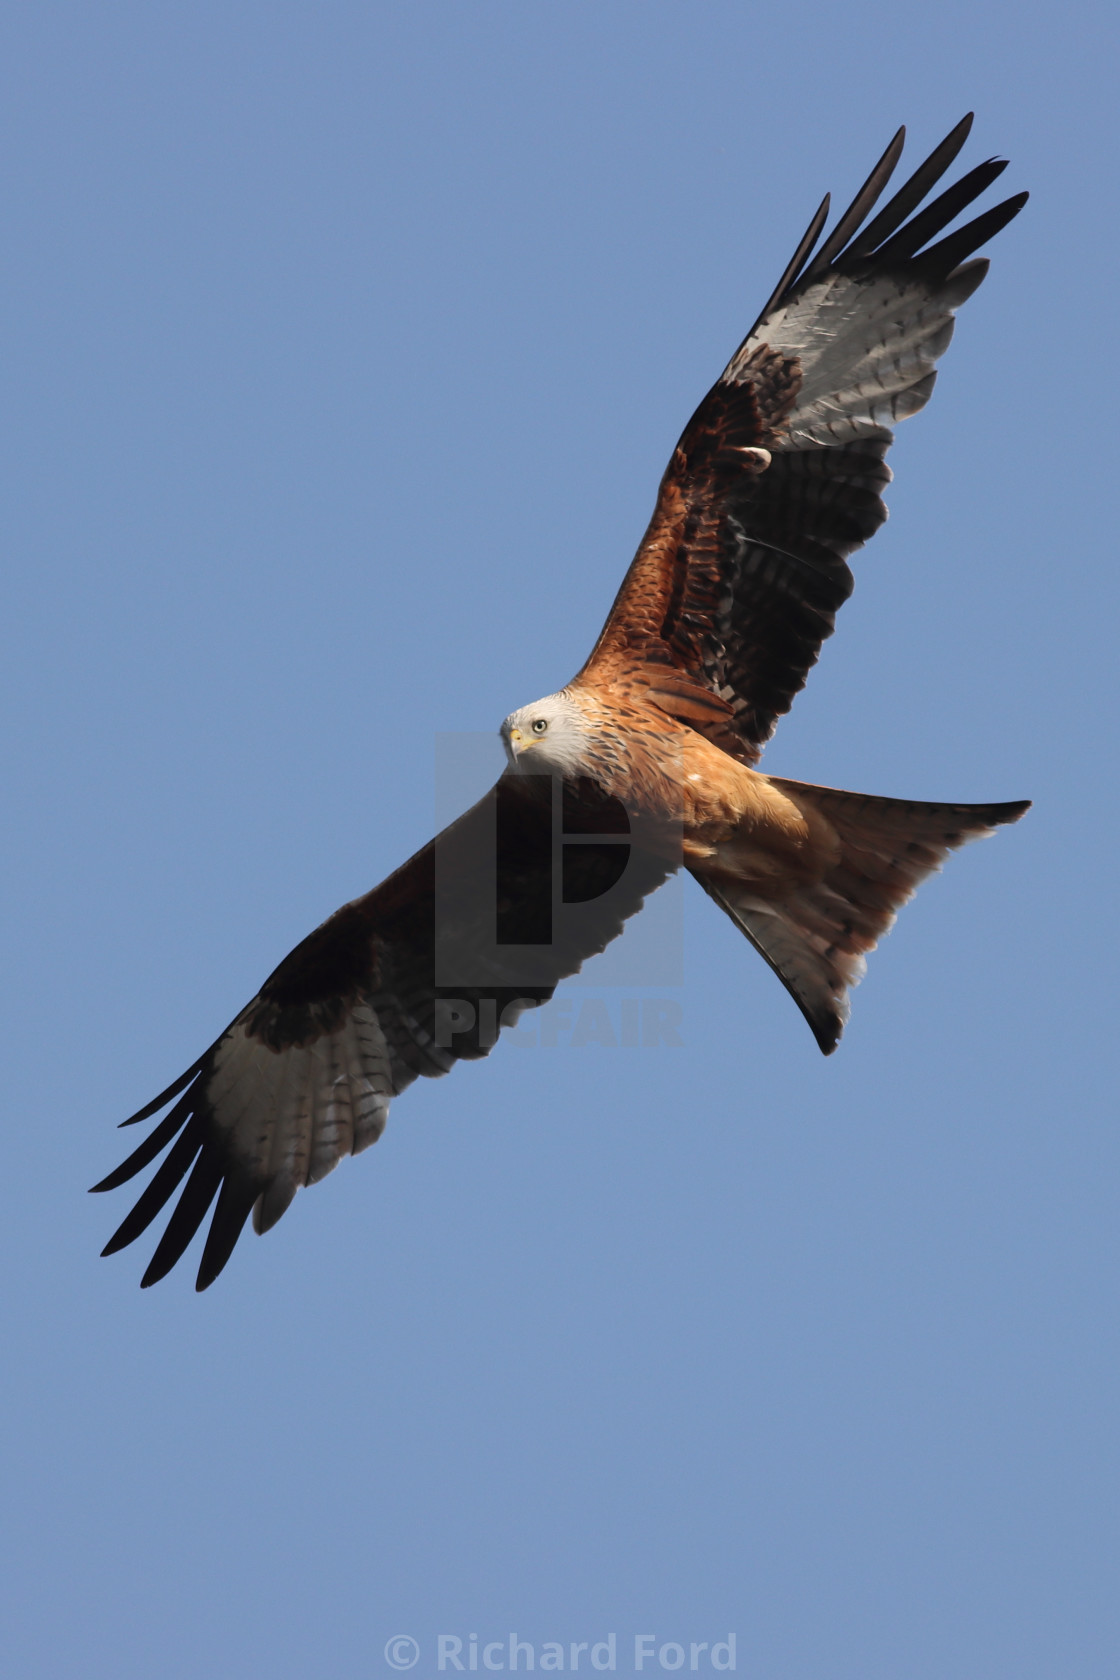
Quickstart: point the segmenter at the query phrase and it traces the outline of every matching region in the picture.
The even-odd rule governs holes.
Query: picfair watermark
[[[457,1035],[477,1036],[479,1047],[490,1048],[502,1032],[504,1042],[519,1048],[553,1049],[565,1045],[576,1050],[596,1045],[601,1048],[677,1048],[682,1046],[682,1003],[675,997],[617,997],[560,995],[537,1010],[532,998],[516,998],[507,1002],[492,996],[477,995],[470,997],[440,997],[435,1000],[434,1039],[438,1048],[455,1049]]]

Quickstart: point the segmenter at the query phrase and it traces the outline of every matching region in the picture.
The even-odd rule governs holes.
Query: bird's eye
[[[548,725],[546,720],[542,719],[537,719],[532,722],[531,727],[533,733],[538,736],[542,735],[547,731]]]

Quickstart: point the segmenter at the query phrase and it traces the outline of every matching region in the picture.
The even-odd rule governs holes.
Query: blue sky
[[[1106,7],[675,4],[43,4],[0,18],[4,337],[5,1091],[2,1664],[5,1675],[93,1680],[384,1680],[391,1635],[419,1642],[418,1680],[436,1675],[436,1638],[617,1643],[619,1673],[633,1673],[633,1636],[712,1646],[735,1632],[736,1673],[765,1680],[1093,1680],[1116,1672],[1118,1206],[1115,1025],[1115,21]],[[509,710],[563,683],[584,659],[642,530],[675,435],[767,295],[824,190],[850,195],[902,120],[914,162],[970,107],[979,115],[964,162],[1008,154],[1007,191],[1033,191],[961,321],[930,409],[901,430],[888,526],[859,560],[856,597],[766,760],[773,772],[884,794],[1037,801],[1023,823],[951,861],[872,959],[843,1046],[825,1062],[782,987],[691,883],[666,915],[683,929],[683,983],[652,990],[590,971],[568,1000],[675,1000],[680,1047],[518,1046],[406,1093],[377,1147],[304,1196],[267,1239],[246,1238],[217,1286],[197,1298],[190,1267],[141,1294],[142,1254],[96,1257],[127,1202],[84,1193],[120,1156],[114,1125],[193,1061],[307,929],[397,865],[432,832],[437,737],[490,735]],[[495,734],[477,784],[501,764]]]

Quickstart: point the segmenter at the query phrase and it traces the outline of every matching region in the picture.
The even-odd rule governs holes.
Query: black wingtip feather
[[[167,1226],[141,1281],[141,1287],[146,1288],[161,1280],[179,1260],[198,1230],[217,1191],[223,1175],[223,1169],[218,1150],[205,1146],[196,1163],[186,1186],[172,1213]]]
[[[854,199],[803,276],[803,282],[808,283],[826,271],[858,229],[873,206],[877,201],[894,171],[904,146],[906,131],[904,126],[899,128]]]
[[[868,254],[886,241],[901,225],[955,160],[970,133],[974,118],[971,112],[962,119],[849,246],[845,254],[846,261],[855,261]]]
[[[963,262],[979,247],[992,238],[1018,214],[1029,199],[1029,192],[1023,191],[989,210],[927,250],[922,252],[916,260],[922,271],[935,275],[947,275]]]
[[[205,1055],[197,1060],[194,1064],[169,1087],[139,1111],[120,1123],[121,1128],[140,1123],[152,1117],[172,1099],[178,1095],[201,1070],[206,1059]]]
[[[123,1248],[140,1236],[173,1195],[203,1145],[201,1125],[196,1118],[192,1118],[137,1202],[115,1232],[102,1252],[102,1257],[107,1257]]]
[[[232,1174],[223,1182],[201,1259],[195,1287],[200,1292],[206,1289],[220,1274],[230,1257],[262,1187],[259,1183]]]
[[[754,327],[764,320],[773,308],[778,305],[797,280],[805,263],[813,251],[830,211],[831,195],[826,193],[776,287],[760,312]],[[755,330],[753,326],[747,337]]]
[[[964,209],[976,199],[1007,167],[1006,160],[993,159],[978,165],[942,193],[872,254],[875,264],[884,266],[909,259],[942,230]]]
[[[1002,173],[1007,161],[995,158],[978,165],[915,215],[911,216],[960,153],[973,125],[971,111],[959,122],[861,232],[860,224],[880,195],[900,156],[905,129],[899,130],[848,209],[810,262],[827,211],[823,205],[794,257],[751,330],[748,340],[775,308],[787,302],[830,271],[848,273],[872,264],[877,269],[916,263],[924,275],[941,279],[1007,223],[1028,199],[1026,192],[1006,201],[927,250],[921,250]]]
[[[159,1154],[189,1117],[194,1105],[194,1092],[188,1091],[165,1118],[134,1152],[116,1169],[91,1188],[91,1194],[118,1188],[145,1168]]]

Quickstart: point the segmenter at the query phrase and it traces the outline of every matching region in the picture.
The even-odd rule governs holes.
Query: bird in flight
[[[825,1055],[835,1050],[865,958],[919,884],[956,847],[1020,817],[1030,802],[943,805],[868,796],[767,776],[756,769],[764,745],[802,685],[854,584],[847,560],[884,522],[891,426],[926,405],[957,310],[983,280],[989,262],[972,254],[1019,213],[1023,192],[944,232],[1004,170],[999,159],[981,164],[926,203],[962,147],[972,123],[966,116],[876,215],[871,215],[902,153],[902,129],[818,250],[830,203],[826,197],[753,327],[686,426],[662,479],[653,516],[589,659],[566,688],[511,713],[500,728],[508,766],[483,799],[367,895],[344,906],[292,951],[218,1040],[126,1126],[171,1110],[98,1191],[119,1187],[168,1152],[103,1253],[130,1245],[178,1194],[141,1284],[158,1282],[181,1257],[216,1199],[196,1281],[203,1290],[222,1271],[251,1212],[258,1234],[274,1226],[298,1191],[381,1136],[391,1100],[417,1078],[487,1054],[502,1031],[616,937],[647,895],[683,866],[737,926],[791,992]]]

